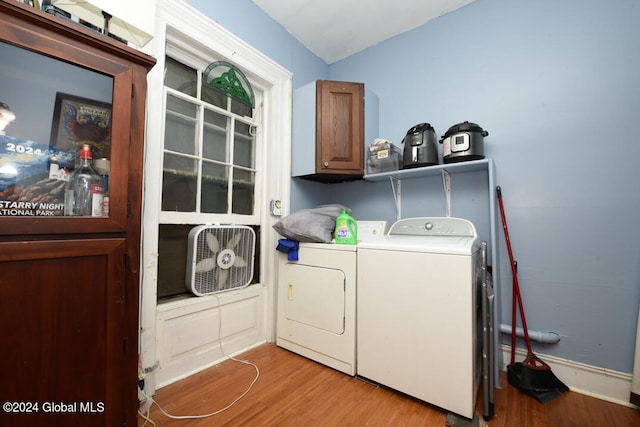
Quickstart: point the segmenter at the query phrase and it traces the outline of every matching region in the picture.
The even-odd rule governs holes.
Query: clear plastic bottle
[[[72,173],[66,185],[65,194],[65,215],[78,216],[103,216],[103,188],[102,179],[92,166],[92,153],[89,145],[85,144],[80,152],[80,164]]]

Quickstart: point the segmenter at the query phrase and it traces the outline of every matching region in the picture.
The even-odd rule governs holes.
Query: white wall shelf
[[[432,176],[441,174],[443,170],[452,173],[458,173],[482,171],[487,171],[491,172],[493,168],[493,163],[491,158],[471,161],[435,165],[416,168],[404,169],[373,174],[365,174],[364,179],[371,181],[383,181],[387,180],[391,177],[397,179],[406,179]]]

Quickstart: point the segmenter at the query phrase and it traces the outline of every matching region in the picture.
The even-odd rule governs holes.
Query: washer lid
[[[370,249],[375,250],[415,252],[438,254],[463,255],[471,255],[479,249],[481,244],[480,239],[476,236],[426,236],[404,235],[388,235],[374,241],[359,242],[358,251]]]

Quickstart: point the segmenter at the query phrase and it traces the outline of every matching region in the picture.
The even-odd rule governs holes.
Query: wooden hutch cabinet
[[[156,60],[119,42],[77,24],[11,0],[0,0],[0,116],[12,119],[0,135],[0,301],[0,400],[4,405],[0,415],[0,426],[38,425],[95,426],[137,425],[137,358],[143,149],[145,116],[146,75]],[[55,168],[74,170],[79,146],[89,142],[94,155],[109,161],[110,168],[101,173],[109,203],[102,216],[65,216],[64,191],[68,174],[53,174]]]
[[[326,182],[336,182],[362,179],[364,172],[364,158],[365,142],[370,142],[377,136],[378,104],[377,97],[369,91],[365,91],[364,83],[319,80],[296,89],[293,95],[292,162],[292,176]]]

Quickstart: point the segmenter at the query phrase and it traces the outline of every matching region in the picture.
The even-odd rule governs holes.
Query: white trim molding
[[[640,409],[629,402],[629,395],[631,388],[631,374],[593,366],[549,355],[534,353],[550,366],[555,376],[569,387],[571,391],[632,408]],[[505,371],[511,356],[509,345],[502,345],[502,353],[504,362],[503,369]],[[523,349],[516,349],[516,361],[523,361],[527,352]],[[501,386],[509,387],[508,382]]]

